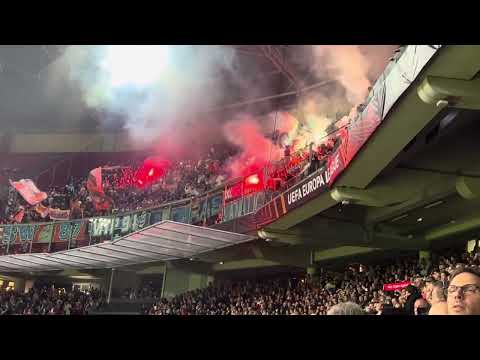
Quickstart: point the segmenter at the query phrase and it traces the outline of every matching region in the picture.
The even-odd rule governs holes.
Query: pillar
[[[309,277],[313,277],[317,274],[317,270],[316,267],[310,266],[311,267],[307,267],[306,271],[307,273],[307,275],[311,276]]]
[[[209,274],[194,272],[184,269],[173,268],[167,266],[165,273],[164,271],[163,297],[170,298],[189,291],[206,288],[210,282],[213,282],[213,277]]]
[[[480,240],[474,239],[467,242],[467,252],[470,253],[474,252],[477,249],[478,245],[478,241]]]
[[[111,299],[112,288],[113,284],[114,276],[115,269],[112,268],[110,274],[110,278],[108,290],[107,299],[107,304],[109,304]]]
[[[422,271],[426,273],[427,273],[431,265],[431,255],[430,251],[426,250],[420,250],[419,253],[419,261],[421,265],[422,263]]]
[[[34,287],[34,285],[35,281],[33,279],[29,279],[25,281],[25,285],[24,292],[26,293],[30,292],[28,291]]]

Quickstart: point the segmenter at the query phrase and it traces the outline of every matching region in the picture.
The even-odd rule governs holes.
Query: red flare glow
[[[252,185],[256,185],[260,183],[260,180],[257,174],[255,174],[246,178],[246,183]]]

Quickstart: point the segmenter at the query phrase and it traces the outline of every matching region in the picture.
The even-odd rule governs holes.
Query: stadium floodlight
[[[100,66],[109,74],[110,83],[114,87],[118,87],[127,85],[146,86],[150,85],[158,81],[165,70],[168,62],[168,47],[160,45],[109,45],[106,50],[105,56]]]

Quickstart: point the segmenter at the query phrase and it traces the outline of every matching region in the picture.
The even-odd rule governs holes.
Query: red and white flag
[[[90,171],[89,176],[87,182],[87,188],[91,195],[92,194],[103,194],[102,181],[102,169],[103,168],[99,167]]]
[[[27,202],[31,205],[35,205],[46,199],[47,199],[47,194],[39,190],[35,184],[31,179],[23,179],[18,181],[14,182],[10,180],[10,183]]]
[[[17,212],[14,216],[14,219],[16,223],[21,223],[25,214],[25,209],[22,208],[22,209]]]
[[[48,216],[49,212],[49,208],[45,206],[40,203],[35,206],[35,210],[41,217],[42,218],[46,218]]]

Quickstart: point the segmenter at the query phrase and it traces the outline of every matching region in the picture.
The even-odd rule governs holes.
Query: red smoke
[[[137,171],[135,175],[135,185],[141,188],[146,186],[156,181],[164,175],[170,166],[170,162],[159,157],[150,157],[145,159],[141,167]]]
[[[260,126],[255,120],[248,118],[232,121],[224,125],[224,133],[228,141],[237,146],[241,149],[241,153],[230,160],[226,167],[232,177],[247,176],[257,172],[268,164],[269,161],[276,161],[282,158],[282,149],[272,143],[273,142],[265,137]]]

